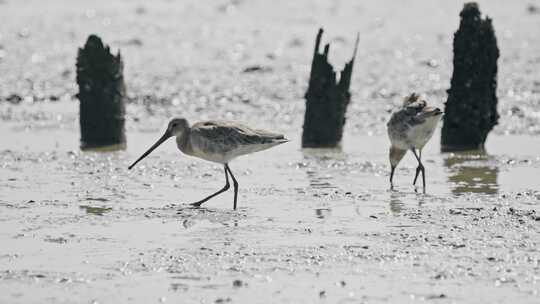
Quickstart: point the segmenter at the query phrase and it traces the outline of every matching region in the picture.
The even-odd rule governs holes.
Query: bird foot
[[[418,188],[420,187],[415,186],[414,188],[414,192],[417,193],[419,193]],[[425,187],[422,187],[422,194],[426,194],[426,190]]]

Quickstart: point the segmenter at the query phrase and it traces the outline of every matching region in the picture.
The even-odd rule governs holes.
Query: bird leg
[[[197,202],[190,204],[193,206],[198,207],[210,199],[229,189],[230,187],[227,171],[228,166],[226,165],[225,164],[224,168],[226,180],[226,184],[225,185],[222,189],[211,195]],[[237,183],[236,182],[236,181],[233,182]],[[234,176],[233,179],[234,180]]]
[[[425,192],[426,185],[425,170],[425,169],[422,163],[421,166],[422,174],[423,188]],[[422,156],[422,151],[423,150],[419,149],[419,156],[420,160]]]
[[[393,189],[393,178],[395,170],[395,167],[393,166],[391,167],[390,178],[390,185],[391,187],[389,188]]]
[[[238,185],[238,184],[228,164],[225,164],[225,169],[230,175],[233,181],[234,191],[234,201],[233,210],[236,210],[237,206]]]
[[[417,168],[416,169],[415,177],[413,183],[413,185],[415,185],[420,172],[422,173],[423,186],[424,190],[426,186],[425,177],[425,169],[421,161],[421,150],[419,150],[419,155],[417,154],[415,149],[413,147],[412,151],[417,160],[419,164]]]

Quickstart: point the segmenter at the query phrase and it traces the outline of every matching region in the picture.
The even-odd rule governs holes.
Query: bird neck
[[[182,152],[186,154],[190,154],[191,151],[190,134],[191,131],[190,128],[186,128],[186,129],[182,134],[177,136],[176,138],[177,146]]]

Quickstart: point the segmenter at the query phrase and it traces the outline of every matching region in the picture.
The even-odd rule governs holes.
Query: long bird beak
[[[147,156],[160,145],[172,136],[169,131],[166,131],[164,135],[153,145],[140,157],[132,164],[127,168],[130,170],[131,170],[136,164]]]

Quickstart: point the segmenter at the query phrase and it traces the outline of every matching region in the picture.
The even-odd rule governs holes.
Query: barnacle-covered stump
[[[487,18],[483,19],[476,3],[466,3],[460,14],[461,18],[460,26],[454,36],[454,56],[453,61],[454,69],[445,110],[441,141],[443,151],[453,151],[477,149],[483,149],[488,134],[497,123],[499,116],[497,112],[497,98],[496,94],[497,80],[497,61],[499,53],[491,19]]]
[[[100,38],[90,34],[83,48],[79,49],[76,63],[77,79],[79,90],[77,96],[80,101],[81,150],[113,150],[124,149],[126,145],[125,130],[124,124],[126,92],[123,76],[123,63],[120,53],[116,55],[111,54],[109,47],[103,44]]]
[[[340,73],[339,82],[336,79],[336,74],[328,60],[329,44],[326,43],[323,54],[319,53],[319,47],[323,31],[321,28],[317,34],[314,52],[308,89],[305,95],[306,105],[302,139],[302,147],[309,148],[334,147],[339,145],[342,138],[346,111],[351,97],[349,90],[354,61],[358,44],[358,36],[356,42],[354,52],[352,59],[348,62]]]

